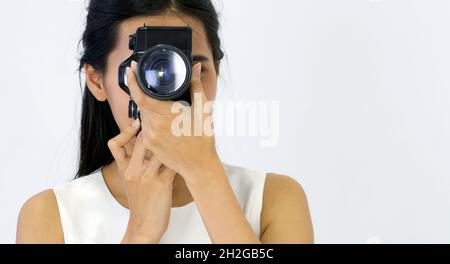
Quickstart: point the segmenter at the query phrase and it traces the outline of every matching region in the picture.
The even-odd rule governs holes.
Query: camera
[[[192,73],[192,31],[190,27],[157,27],[144,25],[138,28],[135,34],[129,36],[129,49],[134,51],[132,55],[120,64],[118,73],[119,75],[119,86],[130,96],[130,92],[127,83],[126,68],[130,66],[132,61],[137,61],[136,78],[140,88],[145,94],[159,100],[166,100],[183,101],[188,104],[191,104],[189,89]],[[138,107],[130,97],[128,113],[130,118],[136,119],[140,117]]]

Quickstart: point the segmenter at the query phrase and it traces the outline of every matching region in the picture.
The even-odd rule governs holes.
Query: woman
[[[268,173],[261,173],[221,162],[215,149],[214,136],[174,136],[169,129],[175,114],[170,111],[171,101],[160,101],[144,95],[137,85],[135,76],[136,68],[135,62],[126,72],[132,98],[140,108],[141,120],[134,121],[128,118],[128,104],[130,97],[118,85],[118,65],[131,55],[128,45],[129,36],[144,24],[151,26],[179,26],[192,28],[192,51],[194,63],[190,88],[191,95],[199,94],[204,101],[215,99],[220,61],[223,57],[218,34],[219,23],[216,12],[210,0],[91,0],[89,4],[86,27],[83,37],[84,53],[80,61],[80,70],[84,69],[86,80],[82,110],[79,169],[75,180],[37,194],[27,200],[18,216],[17,243],[244,243],[313,243],[313,233],[306,196],[300,185],[292,177]],[[199,119],[206,120],[211,114],[203,114]]]

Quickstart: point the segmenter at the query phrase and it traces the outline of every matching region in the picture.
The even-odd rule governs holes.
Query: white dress
[[[129,210],[121,205],[113,196],[107,186],[100,169],[87,176],[81,177],[53,188],[58,205],[65,243],[120,243],[125,233],[129,216]],[[244,168],[222,163],[232,188],[248,221],[256,234],[260,236],[260,220],[264,187],[266,174]],[[159,243],[196,243],[203,244],[212,243],[194,201],[184,206],[171,208],[170,220],[167,230]]]

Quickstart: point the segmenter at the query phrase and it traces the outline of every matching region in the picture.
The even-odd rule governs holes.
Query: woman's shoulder
[[[312,224],[309,209],[307,196],[300,182],[291,176],[269,172],[266,178],[263,197],[263,206],[261,214],[261,239],[266,242],[273,242],[278,241],[288,243],[313,243],[314,239],[313,237]]]
[[[263,171],[222,162],[228,177],[235,181],[244,182],[258,181],[264,183],[264,197],[269,198],[276,196],[282,195],[288,190],[290,194],[294,193],[298,195],[304,195],[304,191],[302,185],[294,178],[290,176],[271,172],[263,172]]]
[[[21,208],[18,217],[16,239],[17,243],[60,243],[64,242],[63,234],[61,226],[58,207],[55,195],[52,189],[48,189],[34,195],[27,199]]]
[[[61,184],[54,187],[53,190],[56,196],[57,200],[58,200],[64,196],[70,196],[75,195],[77,196],[93,194],[96,192],[94,190],[99,188],[103,182],[102,175],[100,170],[97,170],[86,176],[79,177],[67,182]]]
[[[227,175],[230,180],[238,182],[245,185],[248,184],[264,184],[268,175],[268,173],[258,169],[243,166],[229,163],[225,162],[222,162],[224,168]]]
[[[256,203],[261,210],[258,216],[260,223],[260,239],[265,243],[275,243],[279,242],[292,243],[313,243],[314,239],[307,197],[303,187],[297,179],[292,176],[259,170],[227,164],[223,164],[230,180],[237,190],[236,194],[245,197],[254,196]]]
[[[286,190],[293,191],[299,193],[304,194],[304,190],[303,187],[298,180],[291,176],[283,174],[280,174],[272,172],[267,172],[266,181],[266,191],[271,193],[275,195],[283,193],[282,190]]]
[[[224,168],[231,183],[242,189],[252,189],[259,188],[259,190],[263,195],[263,202],[265,211],[268,212],[280,207],[280,201],[287,205],[292,205],[292,203],[301,200],[306,200],[306,195],[302,186],[298,180],[288,175],[280,174],[272,172],[263,172],[263,171],[231,164],[223,162]]]
[[[51,189],[44,190],[32,196],[25,201],[20,210],[18,218],[16,240],[20,243],[60,243],[64,242],[64,238],[60,214],[60,206],[61,201],[73,201],[77,202],[84,200],[84,196],[89,196],[89,188],[94,188],[99,182],[98,171],[92,174],[74,179],[70,181],[60,184]]]
[[[299,181],[294,178],[290,176],[276,173],[272,172],[263,172],[262,170],[258,170],[254,169],[222,162],[223,165],[228,177],[230,180],[240,184],[253,184],[258,183],[263,184],[265,201],[269,203],[269,202],[275,198],[282,198],[288,195],[305,196],[305,193],[303,188]]]
[[[237,165],[233,165],[228,163],[222,162],[224,169],[228,179],[236,194],[240,201],[253,201],[253,202],[261,196],[263,191],[266,179],[266,173],[261,171]]]
[[[299,181],[292,177],[288,175],[281,174],[270,172],[268,172],[266,178],[265,186],[264,191],[264,203],[267,204],[266,208],[273,206],[277,206],[278,202],[282,201],[289,203],[299,199],[304,200],[306,199],[306,194],[302,186]],[[272,204],[272,201],[277,201],[277,202]]]

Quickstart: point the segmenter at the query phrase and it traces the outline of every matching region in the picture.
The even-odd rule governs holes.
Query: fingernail
[[[200,62],[194,65],[194,73],[196,76],[200,76],[201,72],[201,62]]]
[[[140,122],[139,118],[135,120],[134,120],[132,124],[132,125],[134,128],[138,128],[140,124]]]
[[[132,61],[131,64],[131,68],[135,68],[137,63],[138,62]]]

